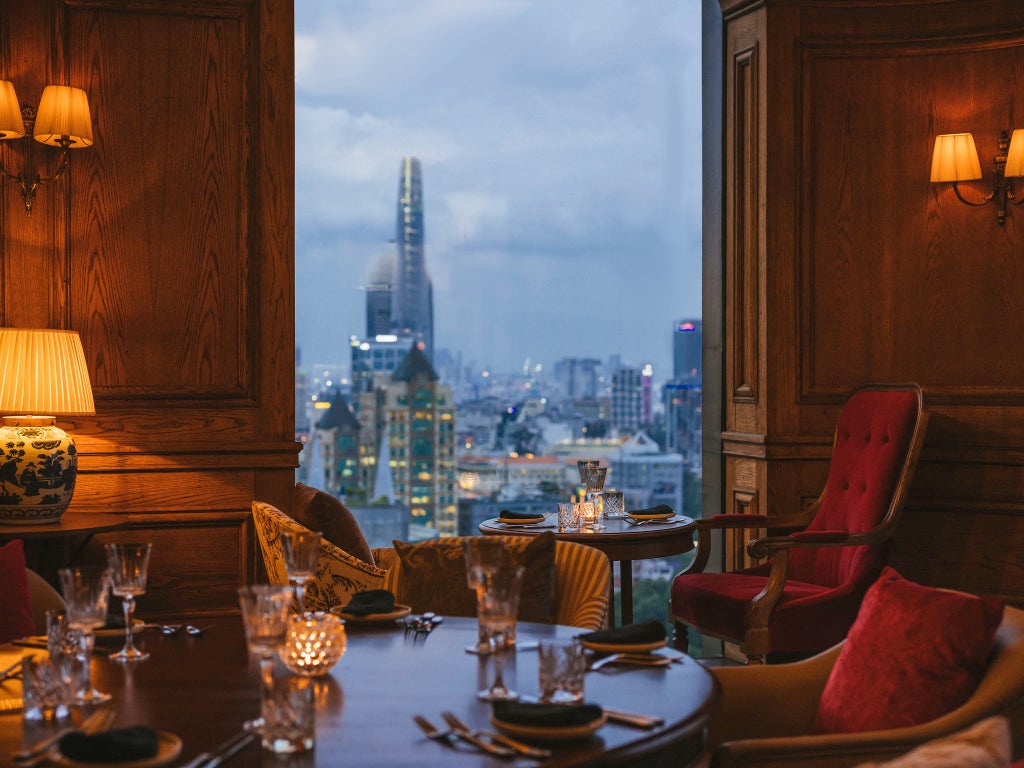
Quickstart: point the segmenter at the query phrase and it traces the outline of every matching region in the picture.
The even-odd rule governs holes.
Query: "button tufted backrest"
[[[908,388],[892,389],[866,389],[855,392],[842,408],[836,430],[828,477],[820,507],[807,531],[842,531],[856,533],[865,532],[877,526],[888,512],[901,473],[910,453],[916,426],[921,414],[918,392]],[[830,586],[851,582],[866,585],[876,578],[884,562],[884,545],[855,547],[795,549],[790,553],[789,578]]]

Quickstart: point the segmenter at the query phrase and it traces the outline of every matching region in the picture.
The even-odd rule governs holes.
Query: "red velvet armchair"
[[[687,626],[703,634],[738,643],[750,663],[761,663],[769,653],[788,656],[818,652],[841,642],[854,622],[863,596],[884,566],[886,545],[897,523],[915,470],[927,423],[922,392],[917,384],[897,385],[871,384],[855,389],[840,411],[825,488],[815,502],[798,515],[783,516],[728,514],[697,521],[697,555],[692,565],[676,577],[671,588],[671,613],[675,626],[675,645],[684,652],[688,647]],[[770,528],[775,535],[748,541],[747,550],[753,558],[769,558],[758,566],[727,573],[703,573],[709,558],[712,532],[716,530]]]

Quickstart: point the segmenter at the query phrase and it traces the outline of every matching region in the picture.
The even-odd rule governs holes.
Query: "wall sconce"
[[[87,96],[83,90],[68,86],[49,85],[44,88],[37,112],[28,106],[20,107],[13,85],[10,81],[0,81],[0,140],[20,139],[26,135],[26,130],[31,131],[36,141],[47,145],[61,148],[59,164],[55,172],[47,177],[36,171],[33,179],[31,169],[31,142],[26,158],[25,168],[16,176],[0,164],[0,175],[16,182],[20,189],[27,215],[31,215],[37,187],[61,176],[67,168],[69,161],[68,150],[88,147],[93,144],[91,121]]]
[[[976,207],[995,202],[998,225],[1003,226],[1005,221],[1007,201],[1014,201],[1014,184],[1008,178],[1024,176],[1024,129],[1014,129],[1011,139],[1005,130],[1001,132],[998,142],[998,152],[993,161],[993,190],[978,201],[967,200],[959,191],[958,182],[982,179],[982,174],[976,146],[971,133],[944,134],[936,136],[932,160],[930,181],[935,183],[952,182],[955,194],[961,202]],[[1019,206],[1024,199],[1011,203]]]

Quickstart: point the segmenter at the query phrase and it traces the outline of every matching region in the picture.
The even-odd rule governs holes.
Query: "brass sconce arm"
[[[35,199],[36,189],[41,185],[53,181],[61,176],[66,170],[69,164],[68,150],[71,144],[70,139],[63,139],[60,145],[62,149],[58,166],[50,176],[44,176],[37,172],[34,179],[29,180],[25,178],[24,174],[14,174],[8,171],[4,165],[0,162],[0,175],[13,181],[18,185],[25,205],[26,215],[30,216]]]
[[[998,140],[998,151],[993,160],[993,174],[992,191],[986,194],[979,200],[966,199],[959,188],[959,181],[981,180],[982,175],[972,134],[946,134],[936,137],[932,166],[931,182],[951,182],[955,195],[962,203],[974,207],[981,207],[994,202],[996,206],[997,223],[1002,227],[1005,223],[1007,204],[1022,205],[1024,199],[1017,199],[1011,177],[1024,176],[1024,129],[1016,129],[1012,139],[1007,131],[1002,131]]]

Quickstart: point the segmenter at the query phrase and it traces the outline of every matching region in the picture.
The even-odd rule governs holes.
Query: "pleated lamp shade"
[[[70,141],[70,148],[83,148],[93,145],[93,136],[87,94],[81,89],[69,86],[48,85],[44,89],[34,123],[33,134],[37,141],[52,146],[60,146],[62,139]]]
[[[930,177],[930,182],[955,182],[981,179],[982,175],[976,145],[971,133],[936,135]]]
[[[1024,127],[1013,131],[1009,146],[1006,164],[1004,174],[1007,177],[1019,177],[1024,176]]]
[[[49,415],[86,415],[95,413],[94,401],[83,349],[79,334],[73,331],[45,329],[0,328],[0,414]]]
[[[25,136],[25,129],[20,107],[13,84],[9,81],[0,81],[0,139],[15,139]]]

